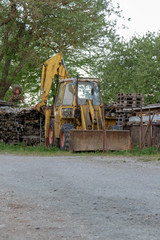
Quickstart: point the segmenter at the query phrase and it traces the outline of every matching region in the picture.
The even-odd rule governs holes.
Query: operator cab
[[[62,106],[85,105],[87,101],[88,100],[92,100],[92,102],[93,106],[100,105],[101,105],[101,100],[99,83],[97,79],[84,79],[80,78],[82,79],[68,79],[60,80],[60,83],[58,93],[56,99],[55,106],[58,107],[62,104]]]

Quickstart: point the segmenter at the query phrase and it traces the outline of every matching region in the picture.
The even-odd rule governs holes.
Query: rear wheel
[[[67,124],[63,124],[61,128],[60,135],[60,149],[63,150],[69,150],[69,141],[70,131],[71,129],[75,129],[75,126],[74,125],[70,123],[65,123]]]
[[[49,126],[48,139],[48,146],[51,147],[55,146],[55,128],[54,119],[51,119],[50,122]]]

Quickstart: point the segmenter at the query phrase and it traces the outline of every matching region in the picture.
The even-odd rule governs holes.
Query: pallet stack
[[[118,124],[121,125],[125,122],[127,122],[131,113],[132,109],[135,108],[139,108],[144,106],[144,95],[142,94],[131,93],[127,94],[126,93],[122,93],[117,95],[116,110],[116,111],[118,118]],[[125,108],[125,112],[124,110]]]
[[[143,94],[129,93],[131,94],[120,93],[122,94],[118,94],[117,97],[117,106],[125,108],[135,108],[139,107],[138,108],[142,106],[143,108],[144,104],[144,96]]]

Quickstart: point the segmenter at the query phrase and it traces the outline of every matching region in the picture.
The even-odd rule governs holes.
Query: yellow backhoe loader
[[[116,117],[104,117],[104,110],[100,92],[100,88],[98,79],[82,78],[70,78],[64,64],[62,53],[60,53],[46,61],[43,65],[41,83],[42,96],[40,101],[35,108],[45,114],[45,138],[46,146],[50,147],[53,146],[59,146],[61,150],[80,151],[112,150],[125,150],[131,148],[131,140],[129,131],[119,130],[108,130],[110,126],[116,124]],[[57,94],[53,106],[47,106],[47,102],[50,90],[54,80],[55,75],[59,75],[59,84]]]

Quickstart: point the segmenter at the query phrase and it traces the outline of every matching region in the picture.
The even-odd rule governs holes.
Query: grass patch
[[[150,159],[151,156],[154,156],[154,160],[156,157],[156,160],[160,161],[160,150],[155,147],[156,146],[149,148],[145,148],[141,150],[138,147],[131,150],[123,151],[108,151],[104,153],[100,151],[90,152],[83,152],[73,153],[65,151],[62,151],[58,148],[57,147],[47,148],[44,146],[26,146],[22,143],[18,145],[9,145],[4,143],[0,143],[0,153],[7,154],[28,155],[33,155],[52,156],[54,155],[69,156],[73,155],[88,156],[86,155],[91,156],[121,156],[130,157],[134,156],[141,157],[145,157],[146,160],[144,161],[150,161],[151,157]],[[148,158],[146,157],[149,156],[150,157]]]
[[[156,155],[160,155],[160,150],[156,148],[158,147],[154,146],[150,148],[145,148],[141,150],[140,151],[139,147],[137,147],[131,150],[123,151],[109,151],[109,154],[112,155],[117,155],[132,156],[147,156]],[[160,161],[160,156],[159,159]]]
[[[56,154],[58,155],[63,152],[58,148],[54,147],[50,148],[46,148],[45,146],[26,146],[22,143],[18,145],[9,145],[4,143],[0,143],[0,153],[10,153],[22,155],[52,155]]]
[[[131,150],[132,153],[136,155],[155,155],[160,154],[160,150],[155,146],[149,148],[145,148],[141,150],[138,148],[134,148],[136,149]]]

